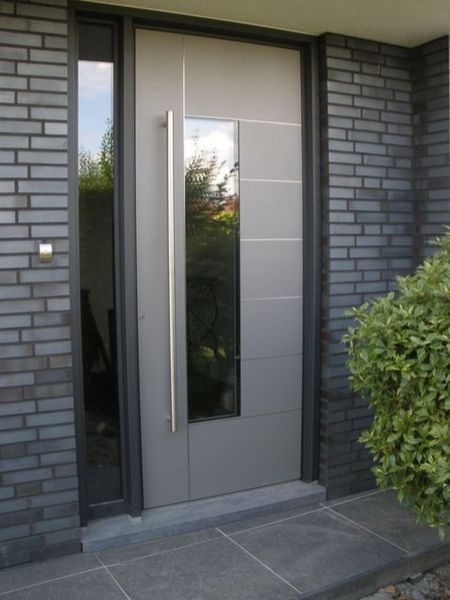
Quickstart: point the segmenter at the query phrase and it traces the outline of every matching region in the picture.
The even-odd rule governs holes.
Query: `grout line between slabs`
[[[375,536],[389,544],[393,546],[407,555],[411,554],[406,550],[406,549],[385,537],[375,532],[361,524],[338,512],[329,507],[324,506],[324,508],[333,514],[341,518]]]
[[[341,500],[341,501],[337,500],[332,504],[326,506],[331,506],[331,508],[339,506],[356,501],[361,500],[383,493],[385,493],[392,488],[387,488],[385,489],[381,489],[373,490],[369,492],[362,494],[357,495],[356,497],[352,497]]]
[[[76,576],[101,570],[105,567],[100,566],[89,569],[72,573],[58,577],[53,578],[31,584],[8,590],[9,591],[0,592],[0,597],[12,593],[51,583]]]
[[[235,535],[250,531],[261,528],[266,527],[277,524],[304,516],[312,514],[316,512],[323,511],[325,507],[320,503],[320,507],[311,510],[286,517],[251,527],[246,528],[233,531],[231,535]]]
[[[272,574],[296,592],[297,594],[301,595],[304,593],[296,587],[283,577],[262,561],[255,556],[244,547],[242,546],[232,538],[221,530],[220,528],[216,528],[223,536],[236,546],[242,551],[244,552],[257,562]]]
[[[126,599],[127,600],[132,600],[111,572],[109,568],[105,564],[97,555],[96,558],[100,563],[105,570],[108,575],[109,575]]]

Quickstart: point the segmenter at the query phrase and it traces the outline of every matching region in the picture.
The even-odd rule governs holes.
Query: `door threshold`
[[[112,547],[147,541],[158,538],[177,535],[217,526],[230,522],[256,517],[273,512],[298,508],[325,500],[325,489],[316,483],[310,484],[299,481],[295,481],[251,490],[157,508],[144,510],[141,517],[132,520],[127,514],[93,521],[83,530],[82,542],[83,552],[96,552]]]

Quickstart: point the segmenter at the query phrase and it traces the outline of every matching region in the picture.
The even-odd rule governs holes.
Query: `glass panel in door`
[[[186,208],[186,289],[188,412],[190,422],[202,420],[235,416],[239,415],[239,268],[239,228],[238,121],[189,117],[185,121],[185,186]]]

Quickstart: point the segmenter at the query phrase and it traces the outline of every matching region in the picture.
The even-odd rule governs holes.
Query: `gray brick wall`
[[[371,415],[365,401],[351,393],[348,385],[342,336],[351,321],[343,316],[346,310],[392,288],[396,275],[410,272],[426,248],[426,237],[442,230],[442,223],[450,220],[449,210],[448,40],[440,40],[413,50],[336,35],[324,35],[321,41],[321,118],[323,209],[323,272],[321,435],[320,480],[326,485],[330,498],[374,487],[369,456],[357,441],[361,431],[371,423]]]
[[[68,264],[67,189],[67,19],[66,0],[4,1],[0,2],[0,348],[0,567],[50,555],[79,550],[80,544],[72,388]],[[52,241],[56,256],[51,264],[41,264],[37,258],[38,243],[42,240]]]
[[[445,37],[419,47],[413,51],[412,58],[414,67],[413,74],[413,102],[414,114],[413,129],[416,152],[414,162],[414,169],[416,197],[418,211],[419,257],[432,253],[434,247],[428,242],[442,233],[442,224],[450,224],[450,127],[449,118],[450,112],[449,99],[449,38]]]

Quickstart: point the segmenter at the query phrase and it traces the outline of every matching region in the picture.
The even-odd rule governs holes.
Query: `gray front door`
[[[302,209],[300,57],[297,51],[261,45],[138,29],[136,36],[136,147],[139,355],[144,492],[144,507],[153,507],[243,490],[300,478],[302,327]]]

